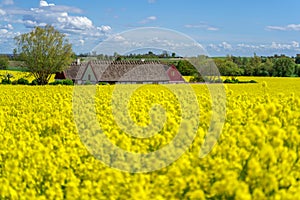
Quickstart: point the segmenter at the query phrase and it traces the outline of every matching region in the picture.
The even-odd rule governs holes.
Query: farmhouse
[[[103,82],[111,84],[157,84],[180,83],[186,83],[178,70],[177,70],[175,66],[171,66],[163,64],[157,61],[90,61],[82,63],[79,62],[73,63],[70,68],[62,72],[56,74],[55,79],[58,80],[67,79],[71,79],[76,84],[83,84],[87,83],[96,84],[100,82]]]

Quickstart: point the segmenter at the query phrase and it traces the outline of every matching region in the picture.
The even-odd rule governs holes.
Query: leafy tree
[[[300,76],[300,65],[298,63],[295,68],[295,73],[299,78]]]
[[[260,64],[259,69],[256,75],[261,76],[272,76],[273,74],[273,65],[272,61],[268,58],[267,57],[266,61]]]
[[[198,74],[198,72],[195,68],[189,61],[185,60],[180,60],[177,64],[177,66],[176,66],[179,72],[184,76],[195,76],[193,75]]]
[[[44,85],[48,83],[53,73],[60,72],[64,70],[69,67],[72,61],[72,54],[73,56],[72,46],[65,37],[65,35],[54,29],[54,27],[48,25],[44,27],[36,27],[35,29],[28,33],[23,34],[15,38],[17,44],[20,57],[24,62],[30,73],[32,73],[36,80],[39,85]]]
[[[285,77],[293,75],[295,70],[295,63],[291,58],[285,57],[279,57],[281,58],[276,58],[274,62],[274,76]]]
[[[7,56],[3,55],[1,55],[0,58],[0,69],[7,69],[7,68],[9,65],[9,58]]]
[[[232,60],[228,59],[223,60],[219,59],[218,58],[215,62],[218,68],[221,75],[226,76],[230,76],[235,77],[243,74],[243,69],[239,68],[237,64],[235,64]]]
[[[298,64],[300,64],[300,56],[297,56],[295,59],[295,63]]]

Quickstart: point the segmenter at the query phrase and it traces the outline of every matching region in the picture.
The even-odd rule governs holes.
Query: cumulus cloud
[[[15,7],[8,6],[4,8],[0,7],[0,17],[2,21],[7,23],[7,25],[0,25],[1,32],[0,33],[0,37],[2,46],[14,46],[13,38],[20,33],[14,33],[14,29],[13,25],[21,24],[25,26],[25,28],[33,28],[37,26],[45,26],[48,24],[54,26],[58,30],[66,35],[74,47],[79,47],[80,51],[87,52],[96,44],[107,37],[112,29],[111,26],[105,25],[95,25],[92,20],[82,14],[83,12],[81,9],[74,7],[62,5],[57,5],[49,1],[45,0],[40,0],[36,7],[33,7],[29,9],[23,9]],[[1,2],[0,4],[4,6],[3,2],[6,2],[6,5],[10,5],[14,2],[11,0],[6,0]],[[6,41],[5,45],[2,41]],[[12,38],[10,40],[6,38]]]
[[[269,30],[285,31],[300,31],[300,24],[288,24],[290,25],[282,26],[267,26],[266,29]]]
[[[55,6],[55,4],[51,3],[50,4],[46,1],[42,0],[40,2],[40,7],[46,7],[51,6]]]
[[[38,26],[44,26],[49,24],[53,26],[61,32],[74,35],[74,34],[95,37],[99,37],[111,30],[111,27],[103,25],[97,28],[93,23],[88,17],[84,16],[72,15],[72,13],[78,13],[82,11],[80,9],[65,6],[61,6],[50,3],[44,0],[40,0],[39,7],[30,9],[19,13],[24,16],[21,22],[28,28],[32,28]]]

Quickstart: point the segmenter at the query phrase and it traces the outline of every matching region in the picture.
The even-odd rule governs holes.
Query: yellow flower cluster
[[[226,87],[227,98],[225,122],[218,142],[206,157],[199,159],[199,152],[210,124],[212,106],[209,92],[205,85],[191,85],[198,101],[199,116],[195,139],[186,153],[170,165],[154,172],[142,173],[128,173],[111,168],[95,158],[87,149],[83,142],[83,133],[77,133],[82,127],[76,127],[73,110],[73,86],[0,86],[0,199],[194,199],[299,199],[300,188],[300,81],[296,79],[264,79],[264,86],[260,84],[230,85]],[[176,135],[183,112],[179,99],[170,90],[158,85],[145,85],[135,91],[128,102],[128,120],[132,120],[137,126],[146,127],[164,120],[164,125],[154,136],[147,138],[137,138],[125,132],[115,118],[118,108],[122,108],[122,96],[117,95],[118,99],[112,99],[115,86],[97,86],[95,101],[96,116],[105,134],[112,143],[125,150],[136,153],[153,152],[168,145]],[[122,156],[111,153],[105,159],[113,160]],[[174,85],[182,94],[187,95],[180,85]],[[164,110],[162,116],[153,114],[157,110]],[[190,124],[185,124],[187,128],[194,126]],[[127,86],[122,86],[125,91]]]
[[[13,77],[12,76],[11,81],[17,80],[21,78],[27,79],[30,82],[34,80],[35,79],[34,76],[32,76],[29,72],[25,72],[9,70],[0,70],[0,81],[1,84],[1,79],[4,77],[1,77],[1,76],[5,76],[7,74],[11,74]],[[53,82],[55,81],[54,76],[55,78],[55,74],[54,73],[49,81],[49,82]]]

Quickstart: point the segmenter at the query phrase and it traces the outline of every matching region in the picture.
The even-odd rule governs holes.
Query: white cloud
[[[232,49],[232,45],[226,42],[222,42],[222,43],[218,45],[220,47],[226,50],[231,49]]]
[[[4,10],[0,9],[0,15],[5,15],[6,13]]]
[[[293,41],[292,42],[292,46],[295,48],[299,48],[300,46],[299,42]]]
[[[125,38],[123,36],[119,35],[115,35],[113,36],[108,40],[110,40],[114,42],[126,41],[125,40]]]
[[[291,49],[292,45],[288,44],[282,44],[274,42],[273,41],[270,47],[273,49],[282,50],[287,49]]]
[[[2,3],[4,5],[13,5],[14,3],[14,1],[12,0],[3,0]]]
[[[187,28],[202,29],[210,31],[219,31],[219,28],[209,25],[205,23],[201,23],[199,24],[187,24],[186,23],[185,28]]]
[[[79,40],[79,41],[82,46],[85,44],[85,41],[82,39]]]
[[[288,24],[290,25],[282,26],[267,26],[266,29],[269,30],[285,31],[300,31],[300,24]]]
[[[280,54],[284,54],[292,56],[293,55],[300,51],[300,43],[296,41],[291,41],[293,42],[288,42],[284,43],[274,42],[262,44],[247,44],[245,43],[231,44],[224,42],[218,44],[214,44],[212,43],[205,46],[210,54],[219,55],[233,54],[234,55],[243,55],[250,56],[254,54],[252,53],[258,53],[265,56],[269,55]]]
[[[156,16],[155,16],[151,16],[146,19],[153,21],[158,19],[157,18]]]
[[[96,28],[102,32],[107,32],[111,30],[112,28],[111,27],[106,25],[107,26],[103,25],[100,27],[98,27]]]
[[[111,30],[111,26],[104,26],[96,27],[90,19],[84,16],[78,16],[70,15],[69,12],[81,12],[80,10],[75,8],[63,6],[58,6],[54,4],[48,2],[44,0],[41,0],[39,6],[41,7],[35,8],[31,8],[30,11],[23,12],[23,18],[22,23],[28,28],[32,28],[36,26],[44,26],[48,24],[53,25],[57,29],[62,32],[74,35],[74,34],[81,35],[96,37],[101,37],[105,33]],[[66,7],[66,10],[62,9]]]
[[[14,33],[15,27],[21,24],[31,29],[37,26],[44,26],[48,24],[54,26],[56,29],[65,34],[71,43],[82,52],[89,52],[91,48],[109,35],[112,29],[111,26],[105,25],[96,26],[91,19],[81,14],[84,12],[79,8],[61,5],[57,5],[47,0],[38,1],[37,6],[29,9],[24,9],[6,6],[4,11],[0,6],[0,20],[7,23],[7,25],[0,25],[1,32],[0,37],[1,42],[0,49],[2,52],[5,45],[7,47],[3,51],[8,51],[12,47],[14,47],[14,37],[21,34],[19,31]],[[8,0],[5,1],[8,3]]]
[[[155,16],[150,16],[140,22],[142,24],[146,24],[150,22],[158,20],[157,19],[157,17]]]
[[[41,0],[40,3],[40,7],[46,7],[50,6],[54,6],[56,5],[52,3],[50,4],[49,5],[47,1]]]
[[[14,29],[12,25],[11,24],[7,24],[5,27],[6,29],[13,30]]]
[[[8,30],[6,29],[0,29],[0,34],[7,34],[8,32]]]

